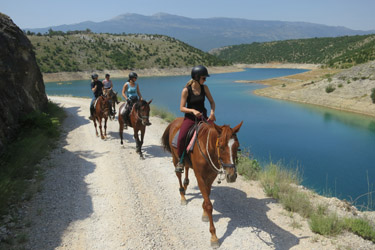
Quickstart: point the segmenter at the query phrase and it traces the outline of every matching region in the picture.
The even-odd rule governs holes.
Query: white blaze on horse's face
[[[235,142],[236,141],[232,138],[228,141],[228,145],[230,154],[230,158],[231,164],[234,164],[233,157],[233,150],[232,148]]]

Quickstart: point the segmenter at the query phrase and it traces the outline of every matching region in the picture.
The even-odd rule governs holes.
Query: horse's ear
[[[219,134],[222,132],[222,127],[217,125],[214,123],[213,124],[215,128]]]
[[[148,103],[149,106],[150,104],[151,103],[153,99],[151,99]]]
[[[237,126],[232,129],[233,133],[235,133],[239,132],[240,129],[243,123],[243,121],[241,121],[240,124],[237,125]]]

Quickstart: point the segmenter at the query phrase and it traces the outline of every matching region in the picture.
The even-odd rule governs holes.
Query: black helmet
[[[129,75],[129,79],[135,78],[139,78],[138,77],[137,73],[133,72],[130,72]]]
[[[91,75],[92,79],[98,78],[98,75],[97,74],[93,74]]]
[[[197,81],[199,80],[201,76],[205,76],[209,77],[208,71],[207,68],[201,65],[200,65],[193,67],[191,73],[192,80],[193,79]]]

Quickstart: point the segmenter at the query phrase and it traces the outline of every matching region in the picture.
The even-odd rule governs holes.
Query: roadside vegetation
[[[60,135],[60,126],[65,116],[63,110],[55,104],[49,102],[45,112],[36,111],[25,116],[21,121],[18,137],[6,147],[4,151],[0,156],[0,216],[14,213],[13,209],[16,209],[16,205],[24,200],[30,200],[35,192],[38,191],[38,183],[43,177],[43,171],[38,164],[43,158],[47,156],[57,141]]]
[[[26,33],[34,48],[38,65],[43,73],[66,72],[114,70],[140,69],[153,68],[177,68],[202,64],[209,66],[225,66],[231,64],[214,56],[191,46],[174,38],[162,35],[130,34],[94,34],[90,30],[82,31],[63,32],[50,29],[48,33],[42,35],[29,32]]]
[[[369,219],[358,217],[340,217],[336,212],[329,210],[328,205],[322,204],[314,204],[311,200],[309,193],[298,187],[302,180],[301,176],[298,171],[284,167],[281,164],[272,162],[265,166],[261,167],[255,159],[249,158],[249,154],[245,152],[239,156],[238,172],[246,178],[259,181],[266,195],[275,199],[288,211],[292,213],[297,213],[308,220],[311,230],[316,233],[327,236],[334,236],[346,231],[351,232],[365,239],[375,243],[375,225]]]
[[[286,63],[322,64],[326,67],[335,68],[349,68],[355,65],[364,63],[375,59],[375,34],[370,35],[345,36],[332,38],[323,38],[301,39],[260,43],[256,42],[249,44],[236,45],[226,47],[210,52],[215,55],[220,59],[229,61],[233,63],[244,63],[248,64],[277,62]]]

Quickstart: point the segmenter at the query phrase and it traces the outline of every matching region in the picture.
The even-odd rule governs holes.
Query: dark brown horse
[[[110,113],[110,109],[111,107],[109,101],[110,98],[108,97],[101,96],[97,98],[95,109],[93,122],[95,127],[96,135],[99,136],[98,134],[97,127],[97,123],[96,123],[98,120],[100,131],[101,139],[105,139],[106,137],[106,133],[107,123],[108,117]],[[104,119],[104,133],[103,135],[102,126],[102,119]]]
[[[125,110],[125,103],[122,104],[119,109],[119,114],[118,118],[119,124],[119,132],[121,141],[121,145],[123,145],[123,132],[125,121],[129,127],[133,127],[134,134],[134,138],[136,142],[136,152],[139,153],[140,157],[143,157],[141,149],[145,133],[146,127],[152,124],[149,121],[150,106],[151,100],[148,102],[144,100],[141,100],[136,102],[133,106],[129,116],[130,124],[124,116]],[[139,138],[139,132],[141,132],[140,139]]]
[[[242,125],[242,122],[232,129],[227,125],[221,126],[205,123],[200,127],[195,145],[192,152],[187,156],[185,156],[185,178],[183,184],[181,180],[181,173],[176,173],[180,187],[181,205],[187,204],[185,196],[185,192],[189,183],[188,172],[189,168],[193,168],[202,196],[204,200],[202,205],[203,209],[202,221],[210,221],[211,246],[215,247],[219,246],[219,241],[216,235],[216,229],[215,229],[212,216],[213,206],[209,198],[213,181],[214,181],[218,174],[221,182],[221,175],[225,175],[227,182],[234,182],[237,176],[235,163],[237,159],[237,153],[239,146],[239,142],[236,135]],[[171,152],[173,159],[173,163],[175,167],[178,162],[178,157],[177,148],[172,147],[172,141],[175,135],[181,126],[183,118],[177,118],[167,127],[162,137],[162,144],[165,150]]]

